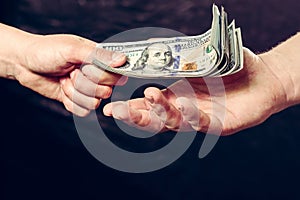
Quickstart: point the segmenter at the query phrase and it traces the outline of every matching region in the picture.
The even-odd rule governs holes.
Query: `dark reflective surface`
[[[145,174],[129,174],[116,171],[105,166],[93,158],[82,145],[76,132],[72,117],[60,104],[42,97],[22,87],[18,83],[8,80],[0,80],[1,100],[1,112],[0,151],[1,167],[0,177],[1,186],[0,199],[142,199],[299,199],[300,139],[300,106],[295,106],[271,117],[263,124],[229,137],[222,137],[209,155],[201,160],[196,157],[204,135],[199,134],[191,147],[180,159],[162,170]],[[132,28],[155,26],[173,29],[188,35],[201,33],[209,29],[211,21],[211,1],[187,1],[182,0],[172,1],[105,0],[95,1],[89,0],[69,1],[55,0],[51,1],[16,0],[14,1],[1,1],[1,15],[2,21],[31,32],[43,34],[56,33],[71,33],[80,35],[100,42],[113,35]],[[229,15],[229,19],[235,18],[237,25],[242,26],[244,45],[257,52],[264,51],[299,31],[300,22],[299,3],[294,0],[279,1],[275,0],[258,1],[234,0],[230,1],[215,1],[219,5],[224,5]],[[154,147],[158,148],[174,137],[174,133],[168,133],[154,137],[147,141],[132,140],[120,132],[113,124],[113,120],[102,116],[100,106],[98,117],[111,140],[123,148],[133,151],[149,150]],[[141,95],[142,88],[136,94]]]

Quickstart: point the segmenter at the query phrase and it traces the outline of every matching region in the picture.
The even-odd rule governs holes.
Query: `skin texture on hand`
[[[183,87],[183,81],[177,81],[166,89],[160,91],[156,88],[148,88],[144,91],[145,97],[137,99],[130,100],[126,103],[118,102],[114,102],[109,104],[104,107],[104,114],[122,120],[132,126],[142,129],[146,126],[148,131],[153,132],[169,130],[177,131],[179,127],[184,130],[195,130],[203,132],[207,132],[208,128],[221,132],[221,135],[230,135],[246,128],[254,126],[261,123],[274,113],[286,108],[289,104],[290,100],[286,89],[291,83],[291,79],[285,77],[289,76],[279,76],[277,75],[286,73],[282,70],[276,72],[267,63],[270,58],[269,53],[256,55],[247,49],[244,49],[244,66],[243,70],[237,73],[223,78],[223,82],[225,89],[225,105],[214,102],[203,79],[201,78],[194,78],[188,79],[189,83],[194,90],[196,95],[196,101],[191,101],[188,96],[176,97],[172,92],[172,88],[179,87]],[[212,103],[218,104],[219,107],[225,111],[225,120],[222,120],[218,112],[212,112]],[[159,104],[161,109],[155,109]],[[112,111],[118,109],[118,113]],[[215,85],[216,88],[220,86]]]
[[[30,34],[1,24],[0,30],[9,42],[6,49],[0,48],[0,63],[7,67],[2,69],[0,75],[4,77],[15,79],[19,81],[22,85],[31,89],[49,98],[57,100],[63,103],[66,109],[79,116],[85,116],[93,109],[99,106],[101,99],[107,98],[111,95],[112,86],[118,83],[124,85],[127,79],[124,76],[120,82],[119,80],[122,76],[102,71],[90,63],[92,58],[96,58],[108,65],[115,67],[122,65],[126,60],[125,55],[118,53],[96,48],[96,43],[78,36],[61,34],[44,36]]]

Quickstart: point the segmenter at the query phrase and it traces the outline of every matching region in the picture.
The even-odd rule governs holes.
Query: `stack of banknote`
[[[211,29],[203,34],[195,36],[186,36],[156,39],[132,42],[112,43],[102,43],[97,46],[108,50],[119,51],[127,55],[127,61],[123,66],[116,68],[111,67],[94,58],[92,63],[100,68],[111,72],[120,74],[131,77],[144,78],[160,78],[193,77],[217,77],[229,75],[237,72],[241,70],[243,66],[243,48],[240,28],[236,28],[234,19],[229,25],[227,19],[227,14],[222,6],[220,11],[217,6],[213,4],[213,17]]]

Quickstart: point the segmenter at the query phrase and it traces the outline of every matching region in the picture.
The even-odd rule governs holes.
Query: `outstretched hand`
[[[113,102],[104,106],[104,114],[123,121],[132,126],[152,132],[162,132],[168,130],[172,130],[176,131],[180,129],[184,131],[193,130],[212,133],[226,135],[232,134],[241,130],[258,124],[267,119],[270,115],[287,107],[288,102],[287,98],[286,91],[282,84],[282,80],[275,73],[284,73],[284,71],[275,72],[273,67],[266,64],[266,60],[270,59],[268,54],[256,55],[246,48],[244,50],[244,67],[240,72],[223,78],[222,85],[219,85],[220,81],[213,81],[217,78],[210,78],[209,82],[218,84],[212,86],[218,91],[225,88],[225,93],[210,94],[203,78],[193,78],[187,79],[190,86],[194,89],[195,101],[189,93],[181,96],[177,96],[172,92],[178,88],[185,88],[186,81],[181,80],[162,90],[153,87],[147,88],[144,92],[145,98],[133,99],[126,102]],[[225,99],[224,103],[215,101],[219,95],[225,95]],[[217,109],[213,111],[213,103]],[[223,119],[224,113],[226,117]]]

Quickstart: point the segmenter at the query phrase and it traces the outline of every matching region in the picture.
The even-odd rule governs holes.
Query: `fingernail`
[[[123,76],[118,80],[118,85],[123,85],[127,82],[128,78],[129,77]]]

